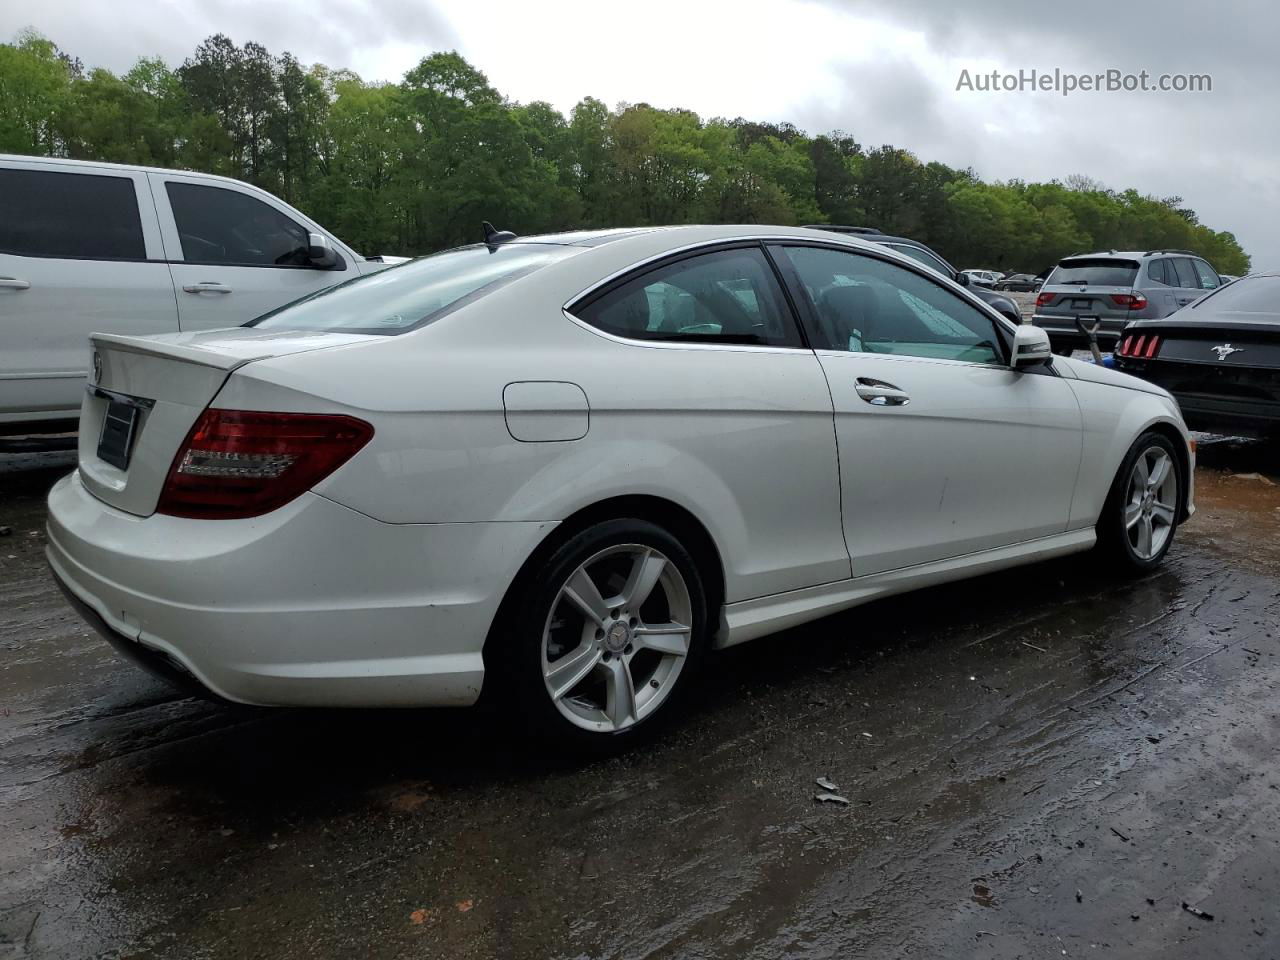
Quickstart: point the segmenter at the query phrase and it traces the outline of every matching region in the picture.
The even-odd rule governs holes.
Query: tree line
[[[348,70],[303,64],[290,54],[273,55],[257,42],[239,46],[223,34],[209,37],[176,69],[157,58],[142,58],[124,75],[85,66],[44,37],[28,30],[0,48],[0,152],[186,168],[244,179],[283,197],[364,253],[418,254],[477,240],[481,219],[523,234],[579,228],[704,222],[865,224],[927,242],[957,265],[1037,272],[1068,253],[1099,249],[1188,248],[1206,257],[1223,273],[1247,273],[1250,260],[1231,233],[1204,226],[1180,198],[1111,190],[1081,174],[1049,183],[983,182],[972,169],[957,169],[889,145],[867,147],[840,130],[812,137],[790,124],[700,118],[695,112],[636,103],[611,108],[587,96],[566,117],[546,102],[518,103],[506,98],[456,52],[432,53],[395,83],[370,83]]]

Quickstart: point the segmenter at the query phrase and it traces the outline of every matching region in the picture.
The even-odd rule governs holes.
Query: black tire
[[[597,523],[570,537],[543,562],[530,569],[508,609],[511,631],[491,636],[492,652],[486,651],[487,668],[497,674],[498,687],[520,728],[535,737],[580,754],[597,755],[624,749],[656,732],[683,711],[709,644],[707,597],[697,565],[688,550],[667,529],[641,519],[616,519]],[[579,567],[605,550],[622,549],[632,544],[658,551],[676,569],[687,593],[691,629],[684,661],[665,691],[652,679],[629,673],[638,704],[652,684],[663,695],[651,712],[618,730],[592,730],[574,724],[553,698],[544,676],[543,655],[544,629],[571,619],[577,609],[562,598],[561,590]],[[567,638],[592,629],[591,620],[581,615],[581,621],[562,628]],[[667,603],[665,580],[656,602]],[[641,659],[638,651],[628,661],[628,670]],[[625,555],[619,555],[618,564],[629,562]],[[615,667],[624,658],[614,655]],[[590,687],[596,680],[583,681]]]
[[[1118,469],[1097,524],[1097,554],[1116,571],[1137,575],[1149,571],[1161,563],[1174,540],[1185,496],[1185,485],[1180,461],[1173,443],[1164,434],[1150,431],[1141,435],[1131,447]],[[1173,519],[1163,543],[1151,557],[1144,557],[1135,549],[1125,523],[1125,514],[1132,475],[1138,458],[1154,448],[1162,449],[1169,459],[1175,486],[1173,501]]]

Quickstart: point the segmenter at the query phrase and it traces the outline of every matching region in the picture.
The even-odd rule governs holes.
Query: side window
[[[1176,286],[1186,288],[1200,288],[1200,282],[1189,258],[1180,257],[1170,259],[1169,263],[1175,270],[1177,279]]]
[[[1214,270],[1204,261],[1198,259],[1191,261],[1197,275],[1199,282],[1199,286],[1203,289],[1214,289],[1221,285],[1221,280]]]
[[[308,266],[308,231],[270,205],[238,191],[216,187],[170,181],[165,185],[181,242],[184,260],[191,262],[210,264],[272,266]]]
[[[574,311],[582,320],[609,333],[633,339],[794,346],[800,345],[799,336],[769,263],[760,248],[744,248],[707,253],[658,267],[608,291]]]
[[[130,178],[4,168],[0,170],[0,252],[35,257],[117,260],[146,260],[145,247],[134,183]]]
[[[1176,278],[1168,275],[1173,271],[1167,270],[1170,262],[1164,259],[1156,259],[1148,262],[1148,277],[1152,282],[1163,285],[1176,285]]]
[[[993,321],[977,309],[945,289],[913,271],[869,257],[826,248],[786,247],[785,252],[795,269],[815,315],[819,337],[830,350],[899,355],[1002,365],[1003,354]]]

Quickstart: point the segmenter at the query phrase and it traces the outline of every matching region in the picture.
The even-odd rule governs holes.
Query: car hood
[[[1172,399],[1172,395],[1164,389],[1150,382],[1092,362],[1063,357],[1055,357],[1052,364],[1064,374],[1078,379],[1151,394]]]

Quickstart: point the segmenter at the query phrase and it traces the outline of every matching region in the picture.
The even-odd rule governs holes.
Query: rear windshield
[[[1214,310],[1275,315],[1280,313],[1280,276],[1254,276],[1241,278],[1224,286],[1195,302],[1194,309],[1207,304]]]
[[[579,253],[582,248],[564,245],[510,243],[491,250],[483,244],[459,248],[415,260],[332,286],[268,312],[245,325],[261,328],[394,335],[418,328],[465,304],[474,301],[505,284],[526,275],[551,262]]]
[[[1132,260],[1109,258],[1083,258],[1062,261],[1048,278],[1047,284],[1064,284],[1110,286],[1132,286],[1136,278],[1138,263]]]

